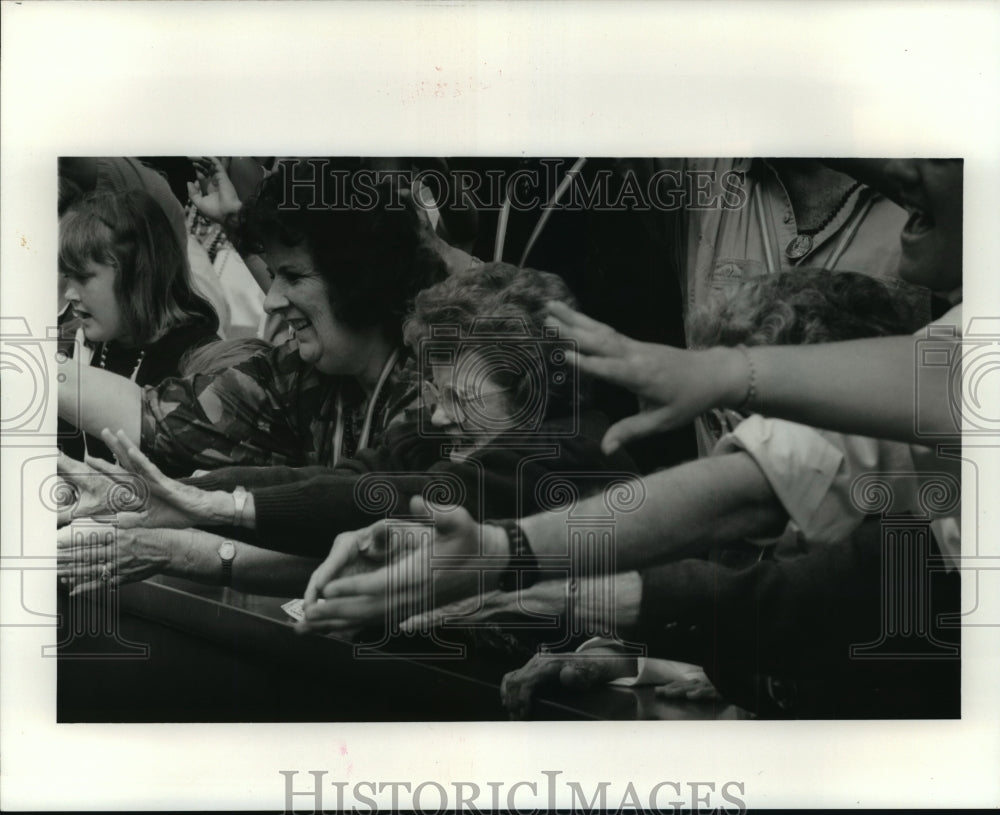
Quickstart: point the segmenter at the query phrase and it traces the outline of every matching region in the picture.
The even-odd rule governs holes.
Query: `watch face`
[[[235,544],[230,541],[224,541],[219,547],[218,552],[219,556],[224,560],[230,561],[234,559],[236,552]]]

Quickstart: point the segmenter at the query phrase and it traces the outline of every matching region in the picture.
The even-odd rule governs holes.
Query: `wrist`
[[[710,381],[714,382],[712,407],[739,409],[747,402],[752,376],[749,365],[747,349],[724,347],[720,347],[706,350],[706,372]]]
[[[506,566],[500,573],[498,579],[498,588],[502,591],[513,591],[529,587],[537,581],[539,574],[539,565],[524,530],[516,520],[504,519],[490,523],[495,527],[499,527],[507,541]]]
[[[489,522],[482,525],[483,549],[483,555],[491,560],[509,565],[510,555],[510,545],[508,536],[504,528],[493,523]]]

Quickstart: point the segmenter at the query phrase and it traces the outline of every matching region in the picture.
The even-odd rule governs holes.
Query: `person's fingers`
[[[599,354],[611,356],[623,356],[632,340],[609,326],[574,310],[565,304],[552,300],[547,305],[549,317],[560,330],[560,337],[574,340],[581,351],[591,354]]]
[[[104,581],[97,579],[75,584],[69,593],[69,597],[73,597],[99,589],[104,585]]]
[[[335,578],[341,571],[358,550],[357,532],[345,532],[337,535],[331,547],[330,553],[327,557],[313,573],[318,586],[322,587]]]
[[[623,359],[617,357],[599,356],[590,356],[570,350],[567,354],[569,361],[585,374],[619,385],[633,392],[643,384],[636,379],[634,371]]]
[[[576,327],[587,328],[604,325],[597,321],[578,311],[561,301],[553,300],[546,303],[546,308],[548,313],[568,327]]]
[[[149,515],[145,512],[118,512],[116,518],[119,529],[127,529],[146,528],[151,526]]]
[[[343,539],[344,535],[350,533],[343,533],[335,539],[330,554],[314,571],[310,577],[304,595],[304,602],[309,603],[314,603],[320,598],[320,592],[333,578],[346,562],[349,556],[350,541]]]
[[[201,190],[196,182],[189,182],[187,184],[188,195],[191,202],[198,206],[198,204],[202,202],[204,197]]]
[[[572,690],[586,690],[594,684],[594,667],[577,661],[570,661],[563,664],[559,672],[559,682],[565,687]],[[594,657],[582,657],[590,662]]]
[[[115,464],[104,459],[88,456],[86,459],[86,464],[95,471],[113,478],[128,473],[125,469]]]
[[[57,461],[57,474],[62,475],[89,475],[90,469],[85,463],[72,458],[64,453],[60,452]]]
[[[110,429],[105,427],[101,431],[100,435],[102,440],[108,447],[117,460],[119,465],[129,472],[133,472],[133,468],[130,464],[125,447],[118,437],[112,433]]]
[[[512,708],[519,718],[525,718],[530,714],[535,695],[540,687],[552,683],[559,674],[562,666],[562,661],[556,658],[545,656],[539,656],[523,670],[524,674],[517,679],[512,690],[511,697]]]
[[[177,486],[176,482],[164,475],[160,469],[130,440],[123,430],[119,430],[117,434],[117,440],[124,451],[132,472],[144,477],[149,485],[160,487],[162,492],[169,492],[171,487]]]
[[[334,598],[341,598],[355,596],[364,596],[378,594],[384,594],[388,573],[385,567],[371,572],[344,577],[330,581],[323,588],[321,594],[328,602]]]
[[[343,628],[349,625],[357,626],[359,621],[363,621],[378,608],[377,600],[369,596],[351,596],[341,598],[329,599],[322,603],[304,604],[303,609],[304,619],[311,624],[328,623],[337,628]]]
[[[610,427],[606,432],[602,440],[602,449],[606,455],[612,454],[624,444],[653,434],[671,429],[681,423],[669,408],[664,407],[634,415],[621,420]]]
[[[56,535],[56,542],[57,548],[65,548],[77,546],[108,546],[114,541],[116,533],[115,526],[107,524],[89,524],[84,527],[71,524],[58,529]]]

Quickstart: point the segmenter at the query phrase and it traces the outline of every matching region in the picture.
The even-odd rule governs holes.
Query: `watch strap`
[[[527,588],[537,582],[539,575],[539,565],[522,527],[514,519],[486,520],[487,524],[499,527],[506,533],[509,545],[509,559],[507,567],[500,573],[497,586],[503,591],[508,592],[521,588]]]
[[[228,587],[232,585],[233,568],[233,564],[235,557],[235,544],[231,541],[225,540],[219,545],[218,554],[221,566],[222,585]],[[232,551],[232,555],[228,557],[223,555],[223,549],[228,547]]]
[[[234,509],[232,525],[237,527],[242,526],[244,509],[248,498],[248,491],[242,486],[237,486],[232,493],[234,501]]]

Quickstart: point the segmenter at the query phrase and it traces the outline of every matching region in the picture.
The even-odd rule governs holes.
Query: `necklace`
[[[809,229],[797,230],[797,235],[786,246],[785,253],[792,260],[797,260],[809,254],[813,247],[813,238],[830,224],[842,210],[853,193],[861,186],[861,182],[855,182],[847,190],[835,206],[819,225]]]
[[[132,382],[136,381],[137,375],[146,353],[144,349],[140,349],[135,366],[129,378]],[[102,343],[102,348],[99,363],[99,368],[106,369],[107,358],[109,351],[109,343]]]

